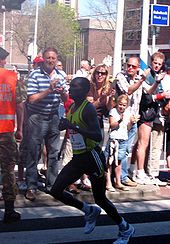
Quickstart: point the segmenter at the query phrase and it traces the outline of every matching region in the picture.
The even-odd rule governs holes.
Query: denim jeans
[[[137,133],[137,123],[135,123],[135,125],[134,123],[128,133],[128,137],[126,151],[126,157],[124,157],[124,160],[123,158],[121,162],[122,168],[121,177],[121,181],[124,182],[128,179],[128,167],[127,169],[128,163],[128,156],[131,151],[132,151],[132,147]]]
[[[26,166],[26,180],[28,188],[29,189],[37,189],[38,174],[37,173],[37,166],[41,149],[42,144],[44,139],[47,151],[47,155],[48,167],[47,174],[46,187],[51,187],[55,181],[56,178],[58,174],[58,148],[60,137],[60,132],[58,128],[59,120],[59,118],[57,114],[54,115],[50,118],[46,118],[45,116],[38,114],[33,114],[28,117],[28,150]]]
[[[120,160],[122,162],[126,156],[127,141],[128,140],[120,140],[119,138],[118,143],[119,141],[118,154],[118,160]]]

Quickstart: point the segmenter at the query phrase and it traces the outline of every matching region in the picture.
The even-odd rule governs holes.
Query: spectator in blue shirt
[[[25,196],[28,200],[33,201],[36,197],[37,183],[38,179],[37,168],[39,157],[40,150],[44,139],[47,151],[47,157],[48,165],[46,183],[46,189],[50,189],[54,182],[58,173],[58,146],[60,138],[60,133],[58,129],[59,119],[58,111],[60,100],[66,101],[68,96],[67,91],[67,87],[66,82],[63,76],[56,68],[57,58],[58,54],[56,49],[49,47],[44,51],[43,56],[44,61],[41,67],[39,67],[32,72],[31,73],[28,79],[27,89],[28,101],[28,145],[28,151],[26,167],[26,180],[28,189]]]

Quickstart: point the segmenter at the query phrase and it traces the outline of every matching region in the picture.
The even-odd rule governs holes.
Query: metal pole
[[[152,26],[152,32],[153,30],[152,37],[152,55],[156,50],[156,26]],[[157,0],[154,0],[154,4],[157,4]]]
[[[123,28],[123,24],[124,6],[124,0],[120,0],[122,1],[117,1],[117,15],[116,24],[115,41],[114,53],[113,64],[113,76],[114,78],[116,74],[121,71],[121,60],[122,44]]]
[[[75,36],[74,45],[74,52],[73,65],[73,74],[77,73],[76,72],[76,38]]]
[[[147,66],[148,58],[148,33],[149,17],[149,12],[150,0],[143,0],[143,5],[142,22],[142,32],[141,37],[140,54],[140,67],[143,71]]]
[[[11,16],[12,14],[11,21],[11,27],[10,36],[11,34],[10,39],[10,65],[12,62],[12,56],[13,52],[12,54],[13,48],[13,11],[11,11]]]
[[[38,23],[38,14],[39,4],[39,0],[36,0],[36,8],[35,23],[35,28],[34,35],[33,50],[33,57],[34,59],[37,54],[37,37]]]
[[[6,32],[6,14],[4,9],[3,14],[3,39],[2,46],[5,50],[5,46]]]

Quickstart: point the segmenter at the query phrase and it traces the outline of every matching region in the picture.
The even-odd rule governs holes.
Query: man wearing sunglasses
[[[158,100],[156,94],[160,89],[160,83],[163,78],[165,74],[163,72],[159,72],[164,62],[164,55],[159,52],[156,53],[151,56],[152,66],[148,68],[149,72],[146,77],[146,81],[142,85],[142,95],[139,100],[140,102],[139,111],[140,117],[138,123],[138,139],[133,149],[131,160],[130,170],[131,177],[133,177],[132,172],[135,172],[135,158],[137,161],[137,168],[135,181],[139,184],[162,184],[158,179],[156,180],[150,177],[146,173],[147,171],[145,167],[145,160],[146,162],[146,168],[148,165],[148,160],[147,153],[151,133],[153,126],[153,122],[157,116],[158,106],[156,100]],[[154,144],[151,144],[152,149]],[[155,96],[155,100],[153,99]]]
[[[135,139],[137,136],[137,122],[138,122],[140,118],[139,111],[139,107],[141,100],[142,94],[142,90],[145,90],[146,93],[151,94],[155,91],[158,85],[158,82],[153,81],[155,82],[151,85],[150,83],[150,85],[145,82],[146,76],[147,78],[150,73],[151,69],[149,68],[145,70],[141,76],[138,75],[139,69],[139,64],[140,62],[138,57],[134,56],[133,56],[128,59],[126,71],[119,73],[116,77],[117,81],[116,83],[116,87],[118,95],[123,94],[123,93],[128,95],[129,97],[129,108],[131,112],[131,114],[134,118],[134,122],[131,128],[128,133],[128,146],[126,150],[128,155],[132,149],[132,145],[134,144]],[[125,158],[122,162],[122,183],[127,186],[133,187],[137,185],[136,182],[131,181],[128,176],[127,163],[127,158]],[[130,167],[130,178],[134,179],[132,172],[135,172],[135,164],[131,164]],[[149,184],[150,182],[149,178],[148,177],[147,180]],[[142,167],[142,173],[143,171],[143,165]],[[138,164],[138,170],[140,167],[139,166]]]
[[[128,59],[126,67],[126,70],[117,74],[116,79],[116,91],[118,95],[125,94],[129,95],[129,105],[131,112],[131,114],[135,117],[135,121],[137,122],[139,118],[139,105],[142,92],[142,84],[145,79],[144,76],[140,77],[138,76],[139,68],[139,59],[137,56],[133,56]],[[127,163],[127,156],[122,162],[122,183],[127,186],[133,187],[137,186],[136,182],[132,181],[128,176]],[[131,152],[132,148],[137,132],[137,123],[134,123],[128,133],[128,144],[127,142],[128,148],[125,150],[127,151],[127,155]]]

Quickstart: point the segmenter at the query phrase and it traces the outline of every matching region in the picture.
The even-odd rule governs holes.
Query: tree
[[[38,31],[38,36],[37,41],[38,51],[44,50],[46,47],[51,46],[56,47],[60,54],[63,58],[67,56],[73,56],[73,54],[75,39],[79,40],[79,25],[75,17],[75,12],[70,8],[63,5],[56,4],[39,6]],[[13,41],[13,48],[18,49],[26,58],[27,56],[29,42],[33,40],[34,36],[35,20],[35,11],[36,7],[35,4],[35,0],[27,0],[23,3],[21,11],[15,11],[7,12],[7,16],[6,20],[7,24],[7,32],[10,33],[6,35],[6,40],[9,44],[12,36]],[[79,45],[80,41],[77,41],[77,45]]]
[[[38,45],[39,49],[43,49],[47,47],[48,46],[52,46],[56,47],[59,52],[62,56],[63,57],[73,56],[73,54],[75,39],[78,40],[80,29],[79,31],[79,26],[78,22],[75,17],[75,12],[70,8],[64,5],[60,4],[54,4],[50,5],[47,5],[41,8],[39,12],[38,29]]]
[[[88,0],[89,10],[90,8],[89,16],[86,17],[88,17],[95,18],[98,22],[99,25],[101,29],[107,28],[113,30],[115,30],[116,12],[117,0],[97,0],[99,1],[92,0]],[[114,50],[114,44],[109,37],[105,33],[105,40],[108,45]],[[102,24],[105,23],[105,25]]]

